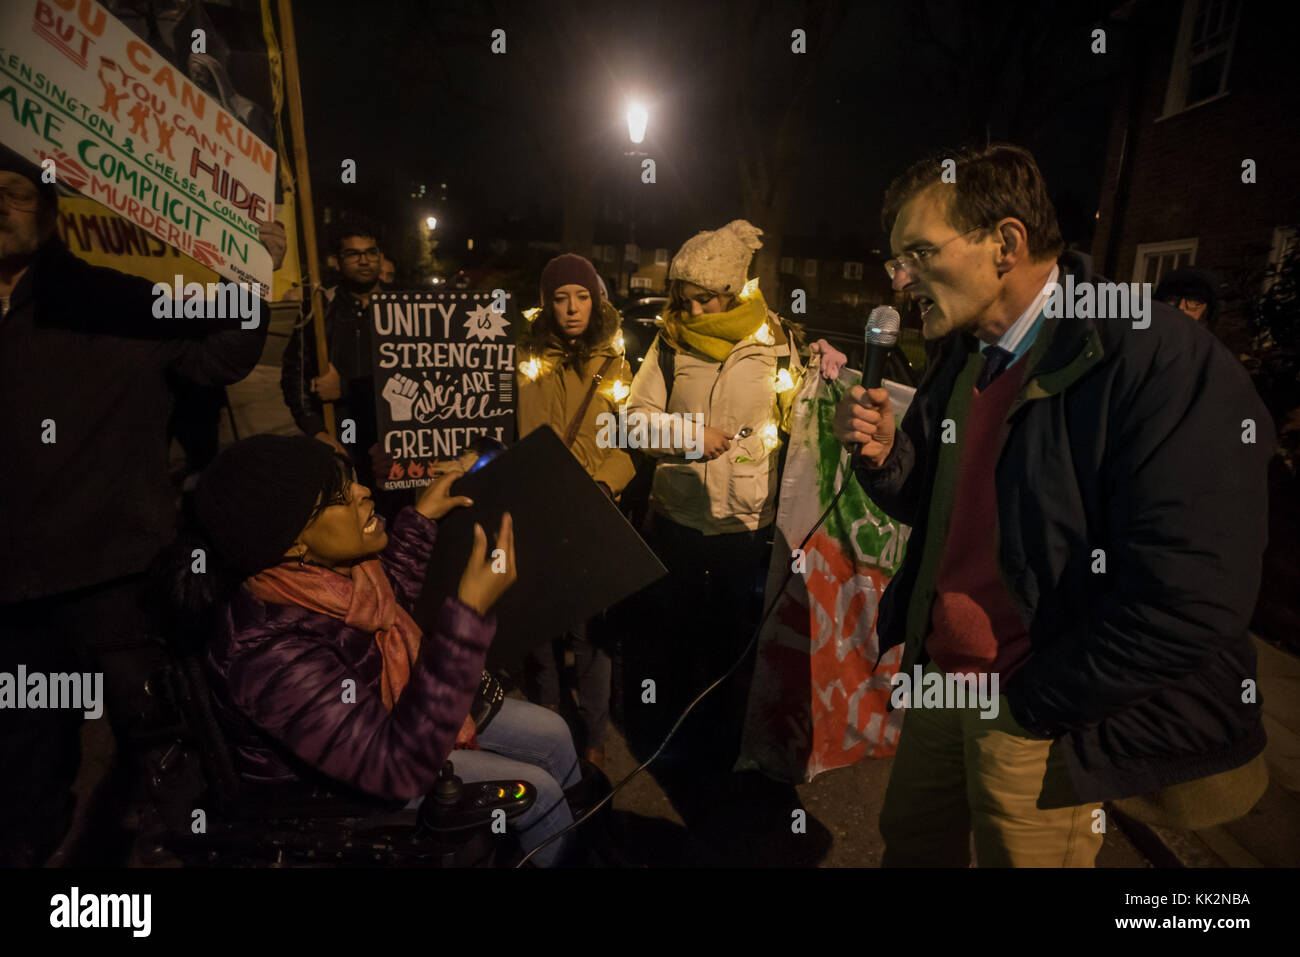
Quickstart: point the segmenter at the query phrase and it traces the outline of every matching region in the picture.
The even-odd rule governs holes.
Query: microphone
[[[864,343],[865,347],[864,366],[861,384],[865,389],[875,389],[880,387],[885,359],[898,340],[900,324],[900,318],[897,310],[889,306],[878,306],[870,313],[864,331]],[[854,443],[851,448],[851,454],[854,459],[860,458],[862,444]]]
[[[865,347],[864,368],[861,385],[868,389],[875,389],[880,387],[885,359],[898,340],[900,325],[900,318],[897,310],[889,306],[877,306],[870,314],[864,330],[864,341]]]

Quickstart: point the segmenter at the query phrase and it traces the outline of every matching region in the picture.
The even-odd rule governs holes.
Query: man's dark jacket
[[[339,372],[342,397],[334,403],[338,422],[350,416],[356,421],[358,438],[354,446],[364,452],[375,440],[376,430],[373,386],[372,339],[369,315],[341,285],[325,290],[324,322],[329,360]],[[311,379],[320,375],[316,353],[314,332],[308,315],[301,320],[285,349],[282,367],[281,386],[285,401],[296,423],[305,434],[314,436],[325,429],[322,401],[311,391]]]
[[[49,241],[38,252],[12,294],[10,310],[0,322],[0,474],[5,499],[0,508],[0,604],[66,592],[143,571],[175,534],[176,494],[168,478],[168,371],[200,385],[223,385],[239,381],[254,368],[265,342],[268,313],[263,302],[257,328],[241,329],[237,319],[218,324],[196,319],[155,319],[153,282],[80,261],[59,241]]]
[[[1044,318],[1037,340],[1021,361],[1029,363],[1025,383],[1009,411],[996,472],[999,570],[1028,627],[1034,653],[1004,690],[1013,717],[1034,736],[1066,739],[1070,772],[1080,803],[1138,795],[1241,766],[1264,748],[1254,649],[1247,628],[1257,596],[1266,536],[1266,471],[1273,444],[1270,419],[1241,364],[1206,330],[1169,306],[1152,304],[1149,328],[1134,328],[1132,319]],[[877,624],[882,651],[905,641],[908,607],[918,580],[945,409],[959,372],[978,343],[963,332],[941,342],[880,470],[859,466],[856,474],[869,495],[891,516],[914,526],[904,564],[883,595]],[[904,650],[903,673],[924,660],[923,636],[914,634]],[[1060,263],[1081,282],[1095,281],[1082,257],[1067,255]],[[931,606],[933,583],[919,599]]]

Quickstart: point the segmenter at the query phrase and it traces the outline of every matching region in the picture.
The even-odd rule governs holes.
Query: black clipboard
[[[474,523],[481,524],[488,536],[490,556],[503,512],[509,511],[513,518],[517,580],[489,612],[497,618],[496,634],[488,654],[488,668],[517,669],[528,652],[667,575],[667,569],[549,427],[539,428],[482,467],[453,483],[450,494],[470,496],[474,506],[454,509],[438,522],[436,541],[414,618],[426,633],[431,633],[445,598],[456,595],[460,578],[472,549]]]

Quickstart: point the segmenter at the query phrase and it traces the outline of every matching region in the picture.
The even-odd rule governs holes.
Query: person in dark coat
[[[1159,282],[1155,291],[1155,298],[1159,301],[1170,305],[1197,321],[1202,322],[1213,332],[1217,324],[1219,300],[1216,281],[1209,272],[1191,267],[1183,267],[1173,271]]]
[[[836,410],[835,436],[861,446],[854,473],[874,502],[913,527],[904,564],[882,597],[877,626],[882,650],[904,644],[902,669],[913,690],[881,818],[886,865],[966,865],[972,831],[980,865],[1092,866],[1103,836],[1103,800],[1160,823],[1196,828],[1242,815],[1264,793],[1263,732],[1249,619],[1258,592],[1266,529],[1266,469],[1273,442],[1268,415],[1240,364],[1203,328],[1160,303],[1135,303],[1139,317],[1064,315],[1058,284],[1104,289],[1081,257],[1064,255],[1054,212],[1033,157],[1019,147],[997,145],[957,155],[955,183],[941,181],[942,160],[919,162],[889,188],[884,217],[896,258],[886,265],[895,286],[920,306],[925,336],[941,345],[899,427],[884,391],[855,387]],[[984,712],[914,688],[918,672],[922,683],[968,675],[994,692]]]
[[[340,283],[322,289],[328,365],[323,374],[318,367],[315,332],[310,319],[310,302],[304,305],[304,318],[294,330],[283,354],[281,380],[282,394],[296,424],[304,432],[350,455],[363,483],[376,488],[376,477],[372,472],[372,449],[378,444],[369,306],[371,294],[384,288],[380,278],[382,254],[376,229],[360,221],[351,221],[335,232],[333,256],[337,259]],[[338,434],[347,418],[355,424],[355,438],[346,448]],[[326,431],[323,402],[334,403],[335,435]],[[400,501],[380,495],[381,512],[396,511]]]
[[[470,500],[448,492],[461,471],[455,467],[397,514],[390,529],[344,456],[310,437],[259,435],[226,448],[198,479],[192,510],[199,544],[209,559],[205,574],[194,574],[190,565],[194,542],[184,537],[173,549],[176,606],[190,622],[214,621],[205,655],[220,717],[230,732],[238,773],[254,787],[323,779],[378,798],[407,800],[412,808],[432,788],[454,745],[456,774],[464,781],[525,780],[538,788],[537,802],[515,820],[523,848],[531,850],[573,822],[564,791],[580,782],[581,769],[564,719],[544,708],[506,697],[497,712],[477,725],[469,715],[496,625],[488,610],[516,579],[511,516],[504,515],[491,557],[484,529],[476,526],[475,544],[455,598],[447,598],[427,634],[411,618],[436,538],[437,520]],[[540,850],[534,859],[541,867],[556,863],[569,847],[565,837]]]
[[[6,492],[0,512],[0,675],[16,675],[21,664],[29,675],[101,672],[119,759],[131,751],[129,738],[151,708],[144,682],[160,661],[139,602],[143,574],[156,552],[175,535],[175,498],[167,472],[168,376],[208,387],[238,382],[252,370],[263,350],[267,329],[265,304],[256,328],[240,328],[240,320],[155,319],[153,282],[78,260],[56,237],[57,191],[41,180],[40,169],[17,153],[0,148],[0,445],[0,484]],[[69,790],[79,762],[81,710],[6,708],[0,718],[0,864],[36,866],[54,849],[70,820],[74,801]],[[260,233],[277,266],[285,251],[283,227],[267,223]]]

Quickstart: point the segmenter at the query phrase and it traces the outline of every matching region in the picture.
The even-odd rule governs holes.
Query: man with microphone
[[[886,866],[966,866],[972,833],[980,866],[1092,866],[1108,825],[1101,802],[1110,801],[1143,821],[1197,828],[1243,815],[1264,792],[1263,735],[1248,622],[1257,596],[1265,537],[1266,468],[1273,442],[1269,419],[1241,365],[1205,330],[1150,299],[1145,318],[1061,318],[1055,283],[1097,287],[1084,256],[1066,253],[1043,178],[1030,154],[1017,146],[996,145],[917,163],[889,187],[883,216],[894,257],[886,265],[894,287],[919,305],[925,337],[940,344],[904,420],[896,427],[886,390],[855,387],[836,408],[835,438],[855,447],[855,476],[875,503],[913,528],[904,564],[882,598],[877,625],[882,650],[905,645],[899,678],[936,674],[952,690],[952,675],[976,676],[1001,691],[997,709],[980,710],[953,694],[911,695],[881,818]],[[955,182],[941,175],[947,157],[955,157]]]

